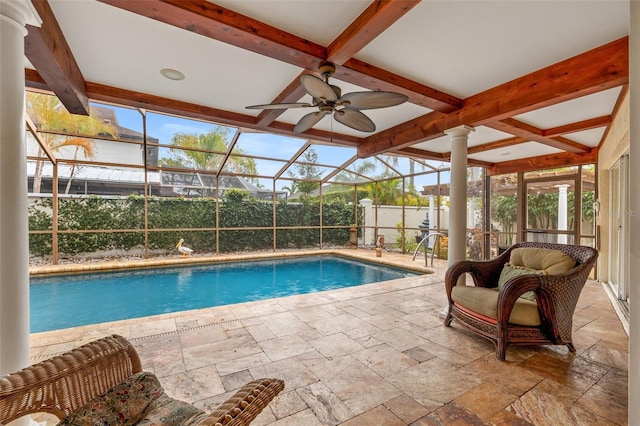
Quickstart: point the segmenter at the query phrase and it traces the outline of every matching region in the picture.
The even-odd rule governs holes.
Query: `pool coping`
[[[414,265],[394,259],[394,256],[400,255],[405,257],[409,254],[393,253],[384,253],[381,257],[376,257],[374,249],[305,249],[300,250],[265,252],[255,252],[181,257],[168,257],[145,259],[122,260],[88,263],[39,266],[29,267],[29,276],[44,276],[61,275],[77,273],[98,272],[148,268],[192,265],[239,261],[300,257],[314,255],[333,255],[386,265],[422,274],[432,274],[434,269],[418,264]]]
[[[202,308],[191,310],[86,325],[41,332],[30,333],[30,361],[35,362],[66,351],[84,342],[115,333],[120,334],[134,341],[139,341],[161,335],[176,336],[211,327],[220,327],[232,329],[256,318],[281,315],[289,311],[293,302],[301,307],[322,305],[426,286],[439,285],[443,282],[445,260],[440,260],[438,265],[434,265],[436,269],[420,275],[338,289],[279,297],[272,299],[242,302],[236,304]],[[387,259],[374,258],[374,262],[409,270],[406,263],[402,265],[402,258],[406,262],[412,258],[395,252],[395,256],[387,255]],[[370,262],[375,253],[371,250],[363,250],[358,254],[350,250],[351,257]],[[340,250],[325,250],[321,252],[317,251],[304,252],[317,255],[332,254],[343,255]],[[240,256],[244,259],[255,259],[255,255]],[[416,270],[426,271],[428,268],[416,265]],[[183,262],[178,264],[198,264],[203,262]],[[283,257],[292,253],[282,253],[279,257]],[[264,254],[262,258],[275,257]]]

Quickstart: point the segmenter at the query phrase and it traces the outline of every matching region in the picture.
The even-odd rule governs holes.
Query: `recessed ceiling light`
[[[166,68],[160,70],[161,75],[162,75],[167,78],[173,80],[183,80],[186,76],[181,72],[177,70],[173,69]]]

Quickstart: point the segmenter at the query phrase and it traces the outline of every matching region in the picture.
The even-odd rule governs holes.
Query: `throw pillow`
[[[543,270],[539,270],[522,267],[518,266],[514,266],[509,263],[505,263],[498,282],[498,291],[503,287],[506,282],[515,277],[523,275],[528,275],[532,274],[539,275],[544,275],[547,273]],[[531,301],[535,301],[535,293],[532,291],[530,291],[525,293],[520,297]]]
[[[148,372],[142,372],[134,375],[110,389],[106,393],[95,398],[85,405],[80,407],[60,422],[57,426],[89,426],[93,425],[124,426],[136,425],[150,404],[161,396],[164,391],[156,376]]]

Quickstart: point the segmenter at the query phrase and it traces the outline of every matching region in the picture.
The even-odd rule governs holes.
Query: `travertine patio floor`
[[[618,425],[627,424],[627,386],[628,338],[600,282],[587,282],[574,317],[574,341],[578,353],[570,354],[565,346],[508,348],[506,362],[496,361],[493,343],[464,331],[460,326],[443,327],[442,314],[446,304],[443,282],[446,262],[436,260],[431,274],[337,290],[49,332],[31,335],[31,362],[36,362],[107,334],[118,333],[130,339],[140,353],[144,368],[157,374],[170,395],[211,410],[253,377],[278,377],[284,379],[287,387],[252,424],[257,425],[358,425],[544,425]],[[411,256],[388,253],[377,259],[371,250],[347,250],[350,255],[426,270],[423,257],[412,262]]]

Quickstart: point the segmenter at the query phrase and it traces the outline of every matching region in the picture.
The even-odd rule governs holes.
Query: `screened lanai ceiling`
[[[628,83],[628,1],[486,1],[254,0],[192,1],[178,0],[94,1],[32,0],[43,20],[42,28],[30,27],[26,42],[26,86],[55,92],[70,112],[87,114],[89,100],[138,108],[231,126],[239,131],[238,147],[264,164],[260,172],[269,177],[283,176],[295,161],[301,162],[302,147],[321,146],[318,164],[326,166],[322,180],[355,181],[368,178],[362,163],[373,160],[402,173],[411,166],[406,157],[421,160],[419,167],[433,168],[449,160],[450,142],[444,131],[464,124],[476,129],[469,136],[469,165],[486,166],[491,174],[593,163]],[[299,81],[302,74],[316,74],[322,61],[334,62],[336,71],[330,82],[346,92],[380,90],[402,93],[410,100],[398,106],[364,111],[376,125],[374,133],[356,131],[327,116],[303,134],[294,133],[294,127],[307,109],[249,110],[245,106],[278,102],[313,102]],[[289,158],[274,158],[276,149],[260,155],[259,149],[269,143],[287,147]],[[171,80],[160,74],[161,69],[174,69],[185,75],[183,80]],[[275,143],[271,135],[281,136]]]

